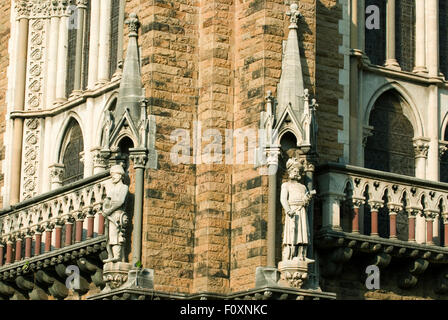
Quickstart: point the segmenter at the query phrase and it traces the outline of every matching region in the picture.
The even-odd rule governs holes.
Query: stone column
[[[77,215],[77,216],[75,224],[75,242],[77,243],[82,241],[83,229],[84,217],[85,217],[87,213],[81,213]]]
[[[98,68],[99,46],[99,42],[100,20],[100,0],[91,0],[90,40],[89,49],[89,61],[88,88],[90,89],[94,88],[98,78]]]
[[[353,199],[353,211],[352,224],[352,228],[351,232],[357,234],[361,233],[360,232],[359,221],[359,209],[363,202],[362,200]]]
[[[16,238],[15,253],[15,262],[17,262],[21,260],[22,258],[22,241],[23,243],[22,235],[18,235]]]
[[[378,236],[378,210],[382,207],[382,203],[374,201],[373,201],[369,203],[371,210],[371,229],[370,236]]]
[[[267,151],[267,160],[269,179],[269,187],[268,200],[268,213],[267,236],[267,266],[272,268],[276,267],[275,257],[276,245],[276,214],[277,192],[277,180],[278,160],[280,153],[280,148],[269,148]]]
[[[395,45],[396,47],[395,20],[395,0],[387,0],[386,19],[386,32],[387,36],[386,43],[386,59],[385,66],[392,69],[401,70],[400,66],[396,58],[396,50]]]
[[[86,3],[86,0],[78,0],[77,3],[77,24],[76,47],[75,68],[74,83],[74,87],[73,94],[76,95],[80,94],[82,90],[81,86],[82,70],[83,66],[82,65],[82,61],[84,38],[85,33],[86,34],[87,30],[85,30]]]
[[[416,228],[416,214],[418,213],[412,210],[409,210],[408,213],[408,241],[411,242],[416,242],[416,236],[415,238]]]
[[[46,230],[45,231],[45,252],[49,252],[51,251],[52,233],[52,226],[47,226]]]
[[[68,218],[65,224],[66,229],[65,232],[65,246],[70,246],[72,243],[73,224],[73,219],[71,217],[69,220]]]
[[[94,217],[93,212],[91,209],[87,214],[87,233],[86,238],[89,239],[93,238],[94,234]]]
[[[437,77],[439,74],[439,39],[438,16],[438,0],[425,0],[425,10],[426,32],[426,60],[428,71],[428,75],[431,77]]]
[[[427,122],[427,126],[428,138],[426,142],[429,148],[426,152],[427,156],[427,163],[426,180],[439,181],[439,155],[440,157],[439,148],[439,122],[440,124],[439,117],[440,112],[439,109],[439,90],[437,85],[430,85],[427,90],[428,94],[427,115],[428,115]]]
[[[340,201],[344,200],[344,195],[334,194],[328,194],[323,197],[322,211],[323,219],[323,229],[329,229],[333,230],[342,231],[340,223],[340,208],[341,210]]]
[[[9,264],[13,262],[12,259],[12,247],[13,243],[10,238],[7,242],[6,253],[6,264]]]
[[[4,244],[2,243],[0,243],[0,267],[3,266],[4,262]]]
[[[142,233],[143,211],[144,187],[144,175],[145,167],[147,159],[147,150],[143,148],[130,148],[130,159],[132,160],[135,173],[135,190],[134,213],[134,224],[132,244],[132,265],[135,265],[136,262],[141,261],[142,247]]]
[[[444,247],[448,247],[448,215],[444,213],[443,216],[444,234],[444,241],[443,245]]]
[[[60,24],[60,10],[58,2],[52,2],[50,24],[50,32],[49,36],[50,40],[49,44],[47,64],[47,74],[46,97],[47,107],[51,107],[55,100],[56,92],[58,60],[59,34]]]
[[[32,254],[32,235],[31,233],[27,233],[25,237],[25,259],[30,258]]]
[[[57,223],[55,227],[55,249],[58,249],[62,247],[62,226],[62,222],[58,223]]]
[[[58,58],[57,63],[57,71],[56,94],[56,102],[62,103],[67,100],[66,93],[67,64],[68,44],[68,21],[69,17],[67,7],[67,3],[61,2],[61,10],[62,10],[60,19],[59,28],[58,52],[57,55]]]
[[[389,206],[389,219],[390,227],[389,238],[392,239],[397,239],[397,216],[400,211],[401,211],[401,207],[397,206]]]
[[[103,84],[109,81],[110,55],[110,48],[111,26],[110,20],[111,16],[111,0],[101,0],[100,21],[99,49],[98,62],[98,84]]]
[[[28,18],[28,9],[26,1],[16,1],[16,10],[18,17],[18,24],[15,62],[13,62],[15,65],[14,100],[14,111],[20,111],[24,110],[25,98],[26,74],[27,65],[29,21]],[[11,174],[10,197],[9,201],[11,205],[18,203],[20,199],[21,168],[23,133],[23,118],[15,118],[13,122],[13,137],[11,161]]]
[[[359,47],[359,33],[365,32],[359,28],[359,2],[364,2],[360,0],[351,0],[350,11],[351,9],[350,50],[351,53],[350,58],[350,88],[349,105],[350,103],[349,111],[350,115],[349,120],[349,163],[352,165],[359,165],[359,160],[358,155],[360,144],[360,135],[358,131],[359,117],[359,70],[360,60],[362,57],[362,53]]]
[[[38,231],[38,229],[35,233],[35,246],[34,255],[37,256],[41,254],[41,245],[42,235],[41,231]]]
[[[104,235],[105,223],[105,218],[102,214],[102,204],[97,204],[95,205],[94,206],[94,210],[95,214],[98,214],[98,236]]]
[[[429,245],[434,245],[433,238],[433,227],[434,219],[437,215],[437,213],[435,212],[426,212],[426,244]]]
[[[416,13],[415,46],[415,66],[413,72],[420,74],[427,74],[428,70],[426,66],[426,50],[425,19],[425,1],[416,1]]]

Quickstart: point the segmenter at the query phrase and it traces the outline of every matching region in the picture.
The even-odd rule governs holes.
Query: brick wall
[[[190,142],[193,143],[193,122],[200,121],[203,133],[208,129],[217,129],[223,137],[220,146],[224,153],[226,146],[225,129],[257,130],[267,91],[271,90],[275,94],[280,77],[283,41],[287,38],[289,21],[285,15],[289,4],[282,0],[253,0],[244,2],[227,0],[199,1],[170,1],[166,0],[140,1],[127,1],[126,12],[137,12],[142,23],[140,41],[142,50],[143,80],[157,124],[156,147],[159,153],[159,170],[147,170],[146,181],[143,238],[143,264],[156,270],[155,286],[157,290],[188,292],[210,291],[223,293],[248,289],[255,285],[255,268],[266,264],[267,198],[267,176],[261,176],[249,161],[254,149],[245,149],[245,164],[205,163],[191,164],[171,164],[170,152],[175,143],[169,139],[173,130],[180,128],[190,130]],[[333,141],[342,125],[337,113],[338,100],[343,94],[338,82],[338,72],[343,63],[343,56],[337,53],[342,40],[337,27],[342,14],[340,6],[334,1],[318,2],[305,0],[299,2],[299,8],[304,16],[299,25],[299,41],[305,84],[320,99],[319,120],[328,122],[330,126],[322,126],[319,135],[319,145],[324,159],[336,159],[342,154],[342,147]],[[316,9],[321,23],[320,30],[324,35],[316,40]],[[278,238],[281,242],[282,215],[280,207],[279,212]],[[316,52],[322,66],[316,68],[315,62]],[[202,148],[206,147],[211,141],[203,139]],[[316,82],[323,88],[315,90]],[[237,150],[233,147],[235,161]]]
[[[138,14],[141,24],[139,43],[141,47],[142,77],[152,114],[156,117],[157,130],[156,137],[156,146],[159,156],[159,170],[146,170],[143,230],[143,248],[142,261],[144,266],[155,269],[155,289],[170,292],[188,292],[192,289],[193,273],[193,259],[196,166],[189,164],[173,165],[170,160],[170,151],[174,144],[170,140],[170,135],[173,130],[179,128],[190,129],[197,108],[198,94],[197,86],[198,74],[198,2],[190,0],[170,1],[166,0],[140,1],[135,0],[126,2],[126,13],[134,12]]]
[[[343,156],[343,145],[338,142],[338,130],[343,130],[343,119],[338,116],[338,100],[344,98],[343,86],[339,84],[339,70],[344,69],[344,56],[338,51],[343,42],[342,36],[339,32],[339,22],[342,18],[342,6],[338,0],[318,0],[316,4],[317,17],[316,20],[316,81],[315,92],[319,106],[317,110],[318,136],[317,148],[321,164],[328,161],[338,161],[338,158]]]

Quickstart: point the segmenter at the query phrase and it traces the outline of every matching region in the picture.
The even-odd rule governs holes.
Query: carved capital
[[[91,149],[91,151],[93,155],[93,161],[94,173],[98,173],[103,171],[107,168],[108,164],[108,159],[107,154],[102,152],[103,151],[99,148],[93,148],[95,149]]]
[[[15,2],[15,7],[17,18],[18,19],[29,18],[31,6],[28,2],[28,1],[23,0],[19,0]]]
[[[129,17],[125,22],[126,25],[127,23],[129,30],[129,36],[132,37],[137,37],[138,34],[138,30],[140,26],[140,23],[138,18],[136,14],[135,13],[131,13],[129,16]]]
[[[439,144],[439,160],[441,160],[444,155],[445,155],[448,150],[448,143],[440,141]]]
[[[367,144],[368,138],[373,135],[373,127],[371,126],[365,126],[363,127],[363,131],[362,144],[364,148],[365,148]]]
[[[380,201],[369,201],[369,205],[371,209],[371,210],[376,211],[377,211],[384,206],[384,203]]]
[[[266,162],[268,166],[271,165],[278,166],[278,162],[280,154],[280,148],[274,147],[270,148],[266,148],[265,150],[266,154],[266,158],[267,162]]]
[[[290,24],[289,28],[293,28],[297,29],[298,28],[297,23],[298,25],[299,20],[302,16],[298,9],[298,5],[296,3],[292,3],[290,6],[290,9],[286,14],[290,19],[291,24]]]
[[[353,206],[353,208],[359,208],[365,203],[365,199],[357,198],[354,197],[350,199]]]
[[[417,138],[415,139],[414,140],[414,147],[415,157],[418,158],[424,158],[426,159],[428,155],[429,146],[428,139],[422,138]]]
[[[437,211],[429,210],[425,210],[424,213],[424,217],[425,217],[427,221],[432,221],[438,216],[438,212]]]
[[[392,203],[388,204],[389,214],[390,215],[396,215],[400,212],[402,211],[403,207],[401,204],[397,204]]]
[[[133,163],[135,169],[140,168],[145,168],[147,160],[148,160],[147,154],[147,150],[146,149],[142,149],[136,148],[134,149],[130,149],[130,158]]]
[[[131,265],[128,263],[119,262],[113,263],[109,262],[104,264],[103,268],[103,280],[106,284],[104,291],[109,291],[118,288],[122,286],[127,282],[128,278],[129,271],[131,270]]]
[[[415,219],[416,217],[420,212],[421,211],[415,208],[406,208],[406,210],[408,214],[408,218]]]
[[[54,164],[49,167],[50,173],[50,181],[52,188],[53,189],[54,189],[61,186],[62,184],[63,176],[64,178],[65,166],[62,164]]]

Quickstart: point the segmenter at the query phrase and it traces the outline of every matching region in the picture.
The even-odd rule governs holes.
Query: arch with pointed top
[[[61,156],[62,158],[63,152],[63,146],[67,131],[68,130],[72,120],[76,121],[80,128],[83,139],[83,142],[84,146],[86,145],[84,140],[85,138],[85,128],[83,127],[83,123],[81,119],[77,113],[73,111],[70,111],[67,116],[62,125],[61,128],[58,133],[56,139],[57,143],[56,144],[57,148],[53,155],[53,163],[62,163]]]
[[[370,98],[365,110],[364,115],[363,124],[368,127],[371,113],[376,102],[380,96],[386,92],[391,90],[396,91],[405,103],[402,103],[403,113],[406,117],[411,123],[414,129],[414,137],[424,137],[426,132],[425,128],[423,124],[422,117],[418,109],[414,99],[409,91],[396,81],[393,81],[382,86],[378,88],[375,92]]]
[[[105,117],[104,118],[105,111],[110,110],[115,104],[115,107],[118,100],[118,90],[115,90],[108,98],[102,109],[99,119],[98,124],[96,131],[94,145],[98,146],[102,146],[103,140],[104,139],[103,134],[104,125]],[[116,119],[114,119],[114,122],[116,122]]]

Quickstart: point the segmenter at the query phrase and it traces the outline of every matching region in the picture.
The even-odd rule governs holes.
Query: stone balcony
[[[424,180],[406,176],[357,167],[330,163],[319,168],[317,172],[319,199],[317,207],[321,212],[322,221],[318,221],[319,229],[315,236],[316,246],[321,257],[322,275],[328,277],[334,277],[342,273],[343,265],[355,256],[363,258],[366,265],[375,265],[381,268],[387,268],[392,262],[399,265],[398,287],[405,289],[414,287],[417,283],[418,276],[431,267],[431,272],[438,277],[434,290],[439,293],[446,293],[448,288],[446,280],[448,261],[448,184]]]
[[[0,298],[7,299],[47,299],[51,296],[57,299],[65,299],[69,293],[64,281],[71,274],[66,272],[68,265],[76,265],[80,270],[80,288],[75,290],[80,295],[85,294],[89,289],[89,283],[93,282],[100,288],[104,286],[102,275],[102,263],[101,259],[105,254],[104,218],[101,213],[103,201],[106,196],[105,185],[110,178],[109,172],[104,172],[19,203],[6,210],[0,212]]]

